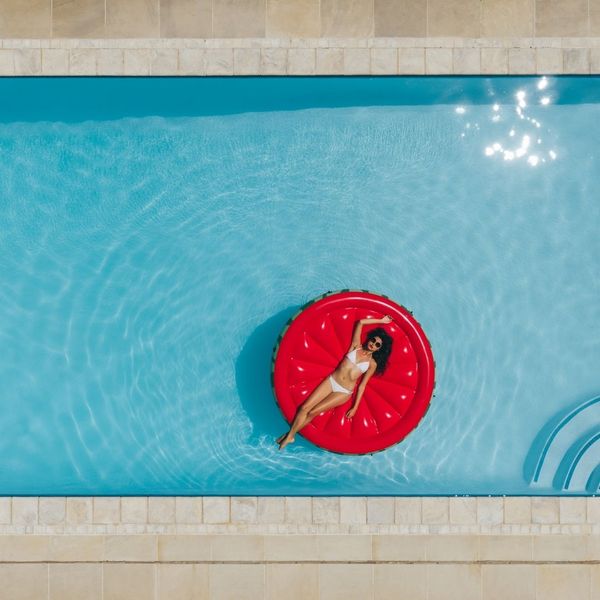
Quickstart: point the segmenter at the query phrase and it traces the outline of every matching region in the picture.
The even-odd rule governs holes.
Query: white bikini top
[[[357,349],[352,350],[354,351],[349,352],[346,356],[354,365],[360,369],[362,373],[364,373],[368,370],[369,366],[369,362],[368,361],[364,361],[359,363],[356,362],[356,357]]]

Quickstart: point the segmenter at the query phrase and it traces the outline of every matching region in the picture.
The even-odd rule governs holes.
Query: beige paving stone
[[[135,564],[127,563],[123,564],[113,563],[108,563],[103,565],[103,600],[147,600],[155,597],[155,565],[145,564]]]
[[[49,573],[48,600],[102,600],[102,564],[66,564],[49,564]]]
[[[14,75],[14,51],[11,49],[0,49],[0,75]]]
[[[60,38],[102,38],[105,34],[104,28],[105,24],[105,0],[52,0],[52,36]]]
[[[426,547],[426,557],[428,561],[436,561],[440,562],[455,561],[459,561],[474,562],[478,560],[479,554],[479,536],[439,535],[438,536],[428,536]]]
[[[297,38],[318,37],[320,33],[320,19],[319,0],[267,0],[266,13],[266,37]]]
[[[150,49],[124,49],[124,75],[150,75]]]
[[[67,513],[66,520],[68,525],[83,525],[92,523],[93,505],[92,498],[85,498],[67,498]],[[58,49],[62,52],[69,52],[66,50]]]
[[[44,48],[42,51],[42,73],[45,75],[68,75],[69,69],[69,51],[65,49],[53,48]],[[91,510],[90,512],[90,520],[91,518]]]
[[[570,524],[585,523],[587,519],[587,498],[575,498],[561,497],[559,500],[559,508],[560,524]]]
[[[11,497],[0,497],[0,524],[11,524]]]
[[[217,38],[229,38],[264,37],[266,21],[266,0],[213,0],[213,35]]]
[[[175,523],[175,497],[150,497],[148,500],[148,523]]]
[[[264,557],[264,536],[258,535],[219,535],[211,537],[211,556],[213,561],[262,561]]]
[[[69,56],[69,75],[97,75],[96,64],[97,54],[95,49],[71,49]],[[116,500],[118,504],[118,499],[111,499],[108,500]]]
[[[369,497],[367,500],[367,523],[375,525],[376,524],[383,524],[390,525],[394,523],[394,497]]]
[[[589,35],[596,37],[600,36],[600,0],[589,0]]]
[[[264,537],[264,557],[266,561],[287,561],[291,562],[312,561],[316,560],[319,551],[317,535],[268,535]]]
[[[0,3],[0,38],[45,38],[50,37],[51,25],[51,4],[46,0],[3,0]]]
[[[528,497],[508,497],[504,499],[504,522],[507,524],[531,524],[531,499]]]
[[[563,50],[559,48],[538,48],[536,51],[536,72],[540,74],[561,74],[563,71]]]
[[[372,538],[368,535],[319,535],[317,540],[318,548],[318,559],[322,561],[364,561],[372,559],[373,553]]]
[[[106,0],[106,15],[105,36],[111,38],[158,38],[160,34],[159,13],[159,4],[154,0],[128,0],[124,2],[120,0]]]
[[[314,564],[286,564],[276,565],[270,564],[266,566],[266,593],[265,598],[268,600],[279,600],[284,597],[287,600],[319,600],[318,573],[318,565]]]
[[[481,48],[481,74],[508,74],[508,50],[505,48]]]
[[[398,73],[398,53],[396,48],[371,48],[371,73],[374,75],[390,75]]]
[[[502,498],[478,497],[477,500],[477,520],[480,525],[498,525],[504,523],[504,503]]]
[[[97,49],[97,71],[98,75],[111,75],[115,76],[124,74],[124,61],[123,50],[119,49]]]
[[[66,497],[45,497],[39,499],[39,516],[38,514],[39,523],[43,525],[53,525],[60,524],[65,522],[66,508]]]
[[[428,0],[428,13],[427,20],[428,26],[427,35],[431,37],[458,36],[473,38],[480,36],[480,5],[479,0]]]
[[[206,38],[212,36],[212,0],[160,0],[160,36],[168,38]]]
[[[48,559],[54,562],[63,562],[102,561],[104,557],[104,537],[101,535],[56,535],[49,536]]]
[[[587,0],[536,0],[535,13],[536,18],[535,29],[536,36],[547,37],[560,37],[583,36],[588,35],[588,4]]]
[[[536,567],[537,587],[537,598],[545,600],[564,600],[569,599],[588,600],[590,596],[590,567],[586,565],[540,565]]]
[[[343,49],[339,48],[317,48],[316,53],[316,68],[317,74],[339,74],[343,73]]]
[[[419,74],[425,74],[425,50],[422,48],[398,48],[398,65],[399,73],[404,75]]]
[[[150,67],[150,75],[173,75],[177,73],[178,67],[178,50],[174,48],[152,48],[149,53]],[[149,522],[154,522],[151,515],[157,515],[162,509],[156,508],[153,510],[150,506],[160,506],[164,504],[159,501],[166,500],[162,498],[149,498],[148,501]],[[173,503],[173,519],[174,521],[174,500]]]
[[[234,72],[235,75],[256,75],[260,73],[261,55],[261,48],[236,48],[233,50]]]
[[[26,48],[24,49],[14,49],[14,63],[15,73],[22,75],[37,75],[41,74],[41,49],[32,49]]]
[[[540,535],[533,537],[533,559],[536,561],[583,561],[588,559],[588,544],[586,536],[557,535]]]
[[[532,524],[555,524],[559,523],[559,502],[557,497],[534,497],[531,502],[532,502],[531,511],[532,509]]]
[[[594,524],[600,524],[600,497],[587,497],[587,522]]]
[[[590,70],[591,74],[600,74],[600,47],[590,48]],[[594,507],[593,511],[598,512],[598,508]]]
[[[479,546],[480,560],[485,561],[531,561],[533,554],[533,540],[532,536],[509,535],[481,535],[479,538]]]
[[[396,599],[400,600],[404,598],[411,600],[427,600],[427,566],[418,564],[374,564],[374,600],[381,600]]]
[[[371,586],[373,574],[373,566],[365,564],[319,564],[319,588],[320,598],[324,600],[364,600],[372,596],[372,591]]]
[[[230,501],[229,497],[203,497],[203,519],[205,523],[228,523],[230,519]]]
[[[587,550],[587,556],[588,560],[593,561],[600,561],[600,536],[596,534],[586,534]]]
[[[483,565],[481,569],[482,571],[482,584],[483,598],[486,600],[536,600],[536,574],[534,565]]]
[[[12,497],[12,525],[24,525],[29,526],[37,524],[38,520],[38,498],[34,497]]]
[[[372,539],[373,549],[373,558],[377,561],[422,561],[426,560],[426,550],[429,539],[429,536],[410,535],[374,535]]]
[[[449,521],[449,503],[447,497],[424,497],[422,500],[422,523],[432,525],[447,524]]]
[[[93,497],[93,523],[115,524],[120,522],[120,498],[116,497]],[[72,51],[71,52],[71,71],[73,68],[73,58],[74,52],[84,52],[94,54],[94,71],[95,69],[95,54],[88,50]]]
[[[477,501],[475,497],[454,497],[449,499],[449,519],[451,524],[462,525],[474,524],[477,523]]]
[[[8,600],[45,600],[48,596],[48,566],[44,564],[0,564],[0,581],[2,585],[1,598]]]
[[[590,594],[591,600],[600,600],[600,564],[595,564],[590,566],[591,576],[591,587]]]
[[[233,52],[231,48],[206,48],[207,70],[207,75],[233,75]]]
[[[436,74],[440,75],[447,74],[452,74],[453,62],[453,51],[449,48],[426,48],[425,53],[425,66],[427,74]]]
[[[455,600],[459,598],[462,600],[481,600],[481,568],[479,565],[441,564],[427,564],[428,593],[427,600]]]
[[[312,497],[285,497],[285,523],[304,524],[312,523]]]
[[[456,74],[479,74],[481,69],[480,48],[454,48],[453,53],[453,72]]]
[[[422,519],[422,502],[420,497],[409,497],[401,498],[395,498],[395,523],[408,525],[415,524],[420,524]]]
[[[231,497],[231,523],[257,523],[257,497]]]
[[[123,523],[130,524],[140,524],[147,523],[148,519],[148,497],[121,497],[121,519]]]
[[[344,56],[344,73],[349,75],[364,74],[369,74],[370,70],[370,50],[367,48],[344,48],[343,52]]]
[[[208,565],[196,564],[159,564],[157,574],[157,600],[209,600],[209,594]]]
[[[366,524],[366,497],[340,497],[339,501],[340,505],[340,523]]]
[[[0,562],[39,562],[48,560],[50,539],[48,536],[38,535],[0,535]]]
[[[214,564],[209,566],[209,597],[213,600],[256,600],[265,596],[265,566],[257,564],[250,565],[246,564],[229,565],[225,564]]]
[[[107,561],[120,562],[124,561],[135,562],[152,562],[157,560],[157,536],[151,535],[110,535],[105,537],[104,558]]]
[[[264,75],[285,75],[287,68],[287,49],[283,48],[263,48],[261,51],[261,56],[260,73]]]
[[[425,37],[427,26],[427,3],[420,0],[374,0],[374,35],[378,37]]]
[[[563,49],[563,68],[565,74],[589,74],[590,70],[590,58],[589,49],[585,48],[575,48],[571,49]]]
[[[340,523],[340,497],[314,497],[312,500],[312,509],[313,523],[331,524]]]
[[[483,0],[481,7],[481,37],[526,37],[534,35],[534,20],[535,0]]]
[[[509,74],[530,74],[535,73],[536,68],[535,59],[536,61],[535,50],[530,48],[508,48],[508,54]]]
[[[257,517],[258,523],[273,524],[280,524],[284,522],[285,518],[285,497],[258,497],[257,512]]]
[[[320,4],[321,8],[321,37],[339,38],[368,37],[373,36],[374,25],[373,0],[321,0]]]
[[[183,524],[197,524],[202,523],[202,497],[176,497],[176,504],[175,508],[176,512],[176,522]]]
[[[210,560],[211,554],[211,536],[205,535],[159,535],[157,539],[158,547],[158,560],[162,562],[191,561],[206,561]]]
[[[288,74],[293,75],[311,75],[315,73],[316,67],[316,50],[307,48],[290,48],[288,51]],[[306,499],[302,498],[294,498],[291,500],[298,500],[305,501],[309,506],[309,514],[310,512],[310,498]],[[307,518],[311,519],[312,515]]]
[[[206,50],[203,48],[183,48],[179,50],[179,73],[186,75],[205,75],[207,70],[206,57]]]

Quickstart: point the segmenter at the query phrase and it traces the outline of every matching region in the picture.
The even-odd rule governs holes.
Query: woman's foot
[[[278,441],[279,445],[279,450],[283,450],[289,443],[293,443],[295,440],[295,438],[290,438],[289,436],[285,435],[281,441]]]
[[[277,444],[281,444],[281,443],[286,436],[288,434],[282,434],[281,436],[277,438],[276,442]]]

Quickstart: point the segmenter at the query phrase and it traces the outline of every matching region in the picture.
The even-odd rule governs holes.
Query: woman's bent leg
[[[303,427],[308,416],[309,411],[327,397],[331,392],[331,385],[328,379],[326,379],[318,385],[300,407],[288,432],[276,440],[282,450],[288,443],[294,442],[295,433]]]

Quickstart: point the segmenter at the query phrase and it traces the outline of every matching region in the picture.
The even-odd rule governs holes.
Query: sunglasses
[[[382,342],[380,341],[378,341],[374,338],[370,338],[369,340],[376,348],[380,348],[382,346]]]

